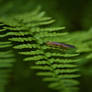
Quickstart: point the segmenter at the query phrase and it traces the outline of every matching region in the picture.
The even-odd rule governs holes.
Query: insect
[[[63,49],[68,49],[75,48],[75,46],[67,44],[56,42],[47,42],[47,45],[50,46],[55,47],[59,47]]]

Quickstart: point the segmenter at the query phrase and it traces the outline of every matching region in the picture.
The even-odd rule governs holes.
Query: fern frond
[[[9,81],[10,74],[12,70],[13,64],[15,61],[15,57],[14,59],[13,51],[12,53],[9,49],[8,51],[7,49],[11,48],[11,44],[8,42],[0,42],[0,92],[4,92],[5,90],[5,88]],[[5,50],[5,49],[6,49],[7,50]]]
[[[60,31],[66,27],[55,27],[57,28],[49,27],[48,28],[40,27],[41,26],[48,25],[53,23],[55,21],[48,18],[47,17],[47,21],[45,16],[44,18],[44,13],[43,12],[37,15],[32,16],[27,14],[21,15],[18,17],[17,18],[18,21],[22,20],[21,25],[24,25],[25,29],[21,31],[21,30],[13,33],[13,35],[15,34],[16,36],[18,37],[13,37],[9,39],[9,40],[13,42],[17,42],[20,44],[15,45],[14,48],[19,50],[25,49],[24,51],[20,51],[19,54],[27,56],[28,54],[28,57],[26,57],[25,56],[24,61],[35,61],[36,66],[31,66],[31,70],[32,69],[42,70],[38,72],[37,75],[42,76],[44,76],[43,80],[47,82],[50,81],[49,87],[56,89],[60,91],[63,90],[65,92],[72,92],[71,89],[78,85],[79,82],[75,79],[79,77],[80,77],[78,71],[79,73],[78,64],[78,60],[68,59],[67,58],[77,57],[79,54],[74,53],[70,54],[66,53],[62,53],[65,51],[61,50],[61,51],[54,48],[56,52],[53,52],[53,47],[50,47],[46,45],[46,42],[51,41],[55,40],[54,41],[62,42],[66,41],[66,39],[62,39],[63,37],[64,36],[68,34],[67,32],[62,32]],[[60,88],[59,88],[56,86],[50,86],[53,85],[55,84],[60,86]],[[69,91],[66,91],[65,91],[67,86],[70,90]],[[31,16],[30,20],[25,20],[30,16]],[[26,34],[23,32],[28,32],[30,33]],[[30,49],[30,51],[28,50],[26,51],[27,48],[28,49]],[[25,35],[21,35],[22,33]],[[20,34],[18,35],[17,35],[16,34]],[[20,37],[23,36],[25,37]],[[43,71],[45,72],[40,72]],[[66,77],[67,79],[64,78]],[[54,79],[56,80],[51,80]],[[44,63],[44,67],[43,65]],[[68,82],[68,86],[67,84]],[[63,59],[64,58],[66,59]]]
[[[12,49],[11,50],[12,46],[12,44],[9,40],[8,42],[8,38],[7,40],[5,36],[4,37],[5,33],[3,33],[3,35],[2,32],[6,31],[7,30],[2,28],[2,26],[5,24],[1,25],[1,29],[2,31],[0,31],[0,34],[2,34],[1,36],[0,37],[0,92],[5,92],[5,87],[6,89],[8,82],[9,84],[10,79],[10,75],[11,75],[14,62],[16,61],[15,56]]]
[[[13,43],[14,49],[17,49],[18,54],[20,54],[24,56],[23,61],[25,61],[29,62],[34,61],[31,63],[35,64],[32,66],[31,64],[30,67],[32,69],[36,69],[40,71],[36,74],[39,76],[42,76],[43,80],[43,81],[48,82],[49,87],[57,90],[60,92],[74,92],[78,91],[78,89],[79,81],[77,80],[80,76],[79,70],[80,71],[79,67],[79,63],[81,60],[81,59],[77,57],[80,57],[80,52],[83,52],[82,47],[82,42],[88,38],[84,39],[85,34],[83,35],[82,35],[79,33],[78,32],[76,37],[76,33],[70,34],[67,32],[61,31],[66,27],[55,27],[51,26],[54,21],[54,20],[49,17],[45,17],[45,13],[43,10],[41,13],[39,8],[38,10],[34,11],[34,12],[17,15],[13,18],[11,18],[9,24],[7,20],[3,19],[2,21],[9,25],[9,26],[3,28],[6,30],[1,30],[2,32],[7,30],[10,31],[2,35],[0,35],[0,37],[8,37],[8,40]],[[55,42],[62,42],[70,44],[75,45],[76,49],[64,50],[61,48],[50,47],[46,44],[48,41]],[[85,44],[83,44],[83,50],[86,46],[87,48],[87,50],[85,48],[85,51],[90,50],[90,48]],[[81,40],[79,39],[78,41],[78,35],[81,35],[82,39]],[[88,37],[90,38],[92,36]],[[78,45],[81,44],[81,46]],[[87,34],[90,35],[89,33]],[[77,42],[76,44],[74,43]]]

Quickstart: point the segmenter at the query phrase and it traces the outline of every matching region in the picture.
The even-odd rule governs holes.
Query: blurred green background
[[[40,5],[42,8],[42,10],[46,11],[47,16],[49,16],[55,19],[56,20],[56,24],[54,25],[62,26],[66,26],[67,30],[71,32],[76,31],[80,31],[87,30],[92,27],[92,0],[0,0],[0,16],[5,17],[10,16],[14,16],[14,14],[18,14],[21,13],[28,12],[36,8]],[[53,92],[55,91],[47,88],[47,84],[45,84],[42,82],[40,77],[36,77],[35,72],[33,71],[30,72],[29,69],[28,71],[25,65],[27,64],[21,62],[21,59],[20,62],[18,62],[16,63],[14,71],[15,73],[14,81],[11,84],[12,87],[10,87],[8,88],[9,92]],[[91,81],[92,83],[91,77],[87,76],[85,76],[82,80],[81,78],[82,83],[81,84],[81,92],[92,92],[92,86]],[[21,67],[16,67],[19,66],[20,66],[21,64]],[[31,75],[34,75],[33,78]],[[29,76],[30,75],[30,78]]]
[[[55,18],[57,23],[56,23],[58,26],[61,25],[67,26],[67,28],[72,30],[75,31],[73,30],[78,30],[89,29],[92,25],[91,26],[92,22],[92,0],[0,0],[0,6],[1,10],[0,14],[4,16],[7,16],[12,13],[17,13],[26,12],[30,11],[35,8],[39,5],[41,6],[43,10],[47,12],[47,15],[52,17]]]

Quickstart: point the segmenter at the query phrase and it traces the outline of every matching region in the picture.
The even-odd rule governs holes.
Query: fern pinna
[[[79,76],[80,78],[78,63],[77,57],[80,55],[77,53],[75,48],[71,48],[67,50],[62,48],[51,46],[53,47],[48,46],[47,43],[48,42],[57,42],[62,43],[60,42],[66,43],[67,41],[69,45],[69,39],[62,39],[69,33],[62,31],[66,28],[64,27],[57,27],[49,26],[55,21],[49,17],[45,17],[45,12],[39,12],[39,7],[38,9],[30,13],[21,14],[12,18],[8,19],[8,22],[6,19],[2,19],[3,22],[9,25],[9,26],[4,27],[4,30],[8,30],[8,32],[2,36],[4,36],[4,37],[8,36],[9,41],[13,43],[11,44],[14,44],[14,47],[12,47],[18,51],[18,54],[24,55],[25,57],[23,60],[23,61],[28,62],[32,62],[32,65],[30,65],[30,68],[39,70],[40,71],[36,74],[43,77],[43,81],[45,81],[49,83],[48,85],[49,87],[57,90],[60,92],[76,92],[78,89],[79,82],[78,81]]]
[[[16,60],[12,49],[11,50],[12,46],[12,44],[9,40],[8,42],[8,37],[5,36],[5,35],[7,31],[8,30],[4,29],[4,26],[7,26],[2,23],[0,23],[0,92],[5,92],[5,88],[7,84],[8,84],[11,79],[11,77],[13,65],[15,61]]]

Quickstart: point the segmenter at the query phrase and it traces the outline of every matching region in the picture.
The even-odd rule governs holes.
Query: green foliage
[[[7,31],[2,27],[3,25],[4,24],[0,24],[0,29],[1,27],[0,32],[1,35],[2,33],[2,36],[0,36],[0,92],[5,92],[5,88],[6,86],[9,82],[11,78],[12,70],[14,62],[16,61],[15,56],[12,49],[11,50],[12,46],[12,45],[10,41],[7,41],[9,40],[5,37],[3,36],[5,35],[4,31]]]
[[[92,35],[92,29],[85,31],[79,32],[81,31],[73,32],[67,32],[65,29],[65,27],[57,27],[53,26],[53,24],[55,20],[50,17],[46,17],[44,11],[40,12],[40,7],[36,8],[38,9],[31,11],[33,12],[28,12],[20,14],[16,14],[15,16],[7,17],[2,17],[0,20],[1,24],[0,25],[0,51],[0,80],[2,80],[1,83],[0,88],[1,86],[0,92],[4,92],[3,90],[5,86],[9,83],[9,77],[11,73],[9,73],[13,70],[12,68],[14,64],[15,61],[16,63],[17,56],[14,54],[16,54],[22,57],[22,63],[24,63],[24,62],[29,64],[28,67],[31,70],[37,70],[36,74],[42,78],[43,82],[47,82],[49,88],[51,88],[58,91],[59,92],[78,92],[80,88],[79,89],[80,81],[80,77],[83,73],[85,76],[85,71],[84,66],[87,62],[88,61],[92,59],[92,44],[91,39],[92,41],[91,33]],[[51,42],[55,42],[66,43],[72,45],[73,45],[77,48],[72,48],[68,50],[67,49],[52,47],[48,46],[46,43],[50,41]],[[88,76],[90,73],[89,71],[89,73]],[[2,61],[3,59],[3,63]]]

